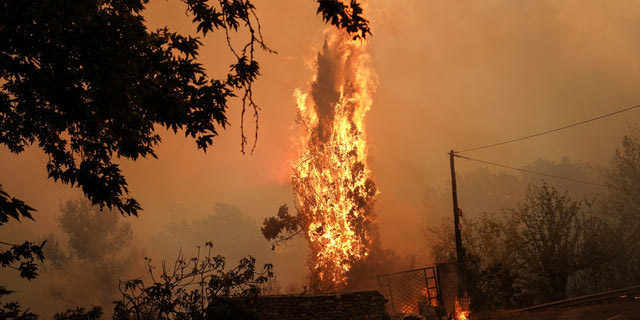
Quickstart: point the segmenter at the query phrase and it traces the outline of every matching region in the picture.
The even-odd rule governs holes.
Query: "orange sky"
[[[485,0],[479,1],[371,0],[366,11],[372,22],[371,58],[379,83],[367,121],[371,165],[380,193],[376,207],[384,246],[419,253],[426,249],[422,226],[449,213],[430,212],[423,203],[425,188],[446,184],[449,177],[447,150],[454,148],[463,149],[510,139],[565,125],[640,103],[640,61],[636,58],[640,48],[640,3],[631,0],[610,2]],[[217,201],[228,203],[239,208],[258,223],[276,212],[280,204],[292,202],[292,191],[288,180],[290,165],[296,158],[295,101],[292,91],[300,86],[303,90],[313,71],[307,67],[322,44],[325,26],[318,17],[314,0],[262,0],[256,2],[265,40],[278,55],[261,53],[259,57],[263,76],[255,83],[255,99],[261,107],[259,140],[255,154],[243,156],[240,152],[239,109],[236,101],[228,112],[231,126],[216,139],[214,147],[205,154],[197,150],[194,142],[177,135],[165,133],[156,159],[121,163],[133,196],[140,201],[144,209],[141,217],[132,220],[138,239],[146,239],[169,221],[177,219],[197,219]],[[563,156],[605,165],[629,127],[640,120],[640,109],[559,133],[519,143],[472,153],[474,157],[518,167],[530,163],[540,156],[557,161]],[[80,194],[64,186],[46,180],[45,159],[39,150],[29,150],[19,156],[11,155],[4,147],[0,151],[0,181],[8,192],[39,209],[38,223],[10,224],[23,236],[50,233],[59,203]],[[168,25],[176,31],[191,32],[192,28],[181,4],[174,1],[154,0],[145,13],[150,26]],[[225,72],[231,61],[221,38],[206,39],[200,57],[213,76]],[[288,270],[303,270],[304,257],[298,257]],[[459,171],[474,168],[476,164],[459,162]]]

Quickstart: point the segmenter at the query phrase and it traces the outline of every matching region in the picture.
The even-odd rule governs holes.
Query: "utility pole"
[[[459,313],[465,314],[470,311],[470,301],[466,289],[466,280],[464,264],[464,252],[462,247],[462,243],[460,225],[460,217],[462,212],[458,206],[457,191],[455,168],[454,159],[456,155],[452,149],[449,153],[450,159],[451,178],[452,186],[453,210],[454,216],[457,262],[457,288],[456,309],[455,314],[457,318]]]
[[[453,208],[455,231],[456,250],[457,256],[457,263],[461,265],[463,264],[464,253],[462,247],[462,243],[460,227],[460,219],[461,211],[458,206],[457,193],[456,178],[454,161],[455,153],[452,149],[449,153],[450,157],[450,162],[451,178],[452,188]]]

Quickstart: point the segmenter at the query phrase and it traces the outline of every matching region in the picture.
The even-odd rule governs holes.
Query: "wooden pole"
[[[464,263],[464,251],[462,245],[460,222],[461,211],[458,205],[457,194],[457,190],[455,170],[454,159],[456,155],[452,149],[449,153],[450,157],[451,180],[452,184],[453,211],[454,215],[455,233],[456,248],[458,271],[457,275],[458,283],[457,290],[458,288],[458,296],[457,298],[463,311],[469,311],[470,301],[466,289],[466,279]]]
[[[457,259],[458,264],[463,264],[464,253],[462,248],[462,244],[460,226],[460,208],[458,207],[457,192],[456,179],[454,161],[455,154],[452,149],[449,154],[450,156],[451,181],[452,185],[453,211],[454,216],[455,234],[456,249]]]

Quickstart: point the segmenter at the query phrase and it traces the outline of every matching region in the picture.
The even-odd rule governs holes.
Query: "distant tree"
[[[611,188],[612,193],[609,199],[610,203],[615,209],[619,218],[625,220],[626,223],[632,223],[640,225],[637,221],[640,221],[640,128],[635,128],[631,133],[623,138],[621,149],[616,149],[607,178],[607,183]]]
[[[463,217],[461,221],[465,268],[467,283],[467,288],[475,310],[513,307],[527,304],[529,297],[522,289],[519,281],[520,275],[516,252],[520,244],[515,232],[515,225],[513,220],[493,214],[485,213],[478,217]],[[455,247],[453,223],[452,219],[445,219],[439,227],[427,227],[426,232],[427,239],[431,247],[431,254],[437,262],[456,261],[456,251]]]
[[[595,202],[577,202],[545,183],[540,186],[530,185],[519,203],[502,216],[485,214],[475,218],[463,218],[462,223],[463,245],[465,252],[465,264],[470,294],[475,307],[491,309],[526,305],[566,298],[569,281],[575,286],[584,286],[585,282],[594,283],[594,279],[599,280],[607,266],[620,256],[623,243],[613,223],[601,216]],[[448,221],[439,228],[428,228],[427,237],[432,245],[432,253],[436,261],[447,261],[455,259],[455,249],[452,222]],[[595,286],[587,286],[588,294],[607,285],[603,282]]]
[[[173,254],[182,247],[190,247],[208,241],[213,241],[218,249],[218,253],[230,259],[238,259],[248,254],[252,254],[259,259],[270,254],[261,250],[268,246],[258,231],[259,227],[254,219],[237,207],[223,202],[214,202],[212,210],[201,210],[190,218],[178,217],[168,223],[151,236],[148,248],[151,252],[166,254]]]
[[[50,244],[44,250],[47,261],[44,265],[44,273],[51,284],[47,293],[52,298],[81,305],[92,304],[99,304],[106,308],[110,306],[112,301],[118,296],[118,280],[138,270],[143,267],[135,262],[143,255],[132,245],[133,234],[130,224],[117,211],[101,210],[96,206],[92,206],[88,199],[67,201],[61,207],[61,215],[56,218],[62,231],[68,236],[68,245],[64,247],[60,245],[56,238],[51,234],[47,240]],[[79,273],[84,275],[78,278]]]
[[[541,186],[530,186],[524,200],[510,213],[517,224],[517,233],[521,242],[517,255],[527,281],[527,286],[536,290],[536,296],[541,302],[567,298],[567,282],[576,272],[589,269],[593,270],[604,264],[609,263],[620,254],[621,240],[610,222],[597,212],[594,212],[594,202],[585,201],[581,202],[571,199],[565,191],[564,195],[546,183]]]
[[[56,218],[62,231],[69,236],[69,247],[72,251],[73,255],[81,259],[85,259],[95,261],[102,261],[110,259],[122,250],[130,246],[133,238],[133,233],[130,223],[122,220],[115,212],[107,210],[101,210],[96,206],[92,206],[87,200],[70,200],[61,205],[60,211],[63,213]]]
[[[534,286],[546,299],[557,300],[565,298],[566,287],[569,276],[579,269],[578,242],[580,235],[578,215],[580,210],[580,204],[545,184],[541,187],[531,186],[528,190],[523,201],[513,210],[512,214],[519,222],[519,232],[521,246],[518,253],[522,267],[528,271],[524,274],[529,276],[529,284]]]
[[[636,128],[623,138],[621,148],[617,149],[613,157],[607,177],[607,183],[610,187],[610,191],[605,203],[608,214],[617,219],[618,225],[618,233],[624,237],[624,251],[623,257],[617,261],[614,273],[619,275],[619,286],[640,283],[640,128]]]
[[[509,208],[513,208],[524,195],[529,185],[538,185],[545,181],[541,176],[485,167],[477,167],[461,171],[458,175],[458,199],[465,217],[479,217],[484,213],[498,214]],[[605,183],[606,168],[588,162],[572,160],[566,156],[557,161],[543,158],[539,158],[520,168],[523,169],[547,174],[600,183]],[[425,213],[429,215],[429,220],[435,222],[434,227],[443,218],[451,216],[451,191],[449,186],[441,187],[430,187],[425,190],[423,201]],[[558,179],[552,179],[545,182],[559,190],[567,190],[569,195],[575,199],[589,199],[607,194],[607,190],[601,186],[596,186]]]

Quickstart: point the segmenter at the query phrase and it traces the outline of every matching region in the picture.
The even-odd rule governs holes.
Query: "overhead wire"
[[[639,104],[612,112],[610,113],[593,118],[564,126],[554,129],[514,139],[501,142],[478,147],[461,150],[456,152],[468,152],[497,146],[515,142],[547,134],[555,132],[580,125],[611,116],[634,109],[639,108],[640,104]]]
[[[602,187],[608,188],[612,187],[607,185],[593,182],[570,178],[543,173],[514,167],[487,161],[468,157],[458,154],[454,153],[454,156],[460,158],[467,160],[474,161],[482,163],[500,167],[510,169],[527,173],[539,175],[554,178],[571,181],[586,184]]]

